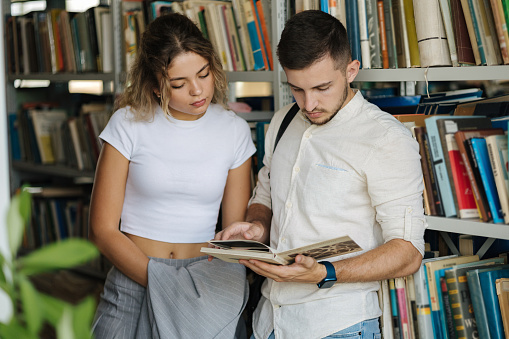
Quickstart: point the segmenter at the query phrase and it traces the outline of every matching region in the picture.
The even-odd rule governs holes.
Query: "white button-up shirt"
[[[409,130],[393,117],[367,102],[358,91],[350,102],[330,121],[323,125],[310,124],[299,111],[281,139],[273,155],[275,136],[284,117],[291,105],[286,106],[274,115],[266,135],[264,165],[258,176],[258,183],[250,203],[260,203],[273,210],[269,245],[279,252],[344,235],[348,235],[362,247],[363,251],[328,260],[334,261],[358,255],[393,239],[403,239],[412,243],[422,254],[424,250],[423,234],[426,227],[422,200],[423,180],[418,147]],[[268,278],[262,289],[263,296],[254,316],[253,325],[256,338],[266,339],[274,328],[276,338],[322,338],[361,321],[381,316],[377,294],[380,285],[378,281],[363,283],[336,283],[331,289],[318,289],[315,284],[276,282]]]

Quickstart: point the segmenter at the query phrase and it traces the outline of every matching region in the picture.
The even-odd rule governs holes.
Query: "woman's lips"
[[[206,103],[206,99],[203,99],[201,100],[193,103],[191,104],[195,107],[200,107],[202,106]]]

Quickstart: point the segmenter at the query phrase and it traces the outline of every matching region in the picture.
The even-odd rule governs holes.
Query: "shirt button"
[[[294,170],[296,173],[300,172],[300,167],[296,166],[294,169]]]
[[[287,202],[286,205],[287,208],[291,208],[292,207],[292,203],[291,202]]]
[[[309,139],[311,136],[311,134],[309,133],[307,133],[304,135],[306,139]]]
[[[286,242],[286,238],[282,238],[281,241],[281,242],[285,243]]]

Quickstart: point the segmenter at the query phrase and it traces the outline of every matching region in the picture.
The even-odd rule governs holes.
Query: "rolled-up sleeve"
[[[368,186],[368,190],[372,203],[376,210],[376,219],[381,226],[384,243],[397,238],[411,242],[416,249],[423,255],[424,251],[424,234],[427,224],[424,216],[423,199],[423,179],[418,144],[407,131],[391,128],[385,136],[372,150],[366,164],[366,175]]]

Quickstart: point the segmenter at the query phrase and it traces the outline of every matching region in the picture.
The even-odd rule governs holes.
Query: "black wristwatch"
[[[330,262],[326,261],[322,261],[318,263],[321,264],[325,266],[327,271],[327,274],[325,278],[317,284],[318,288],[329,288],[333,286],[337,280],[335,268],[334,267]]]

